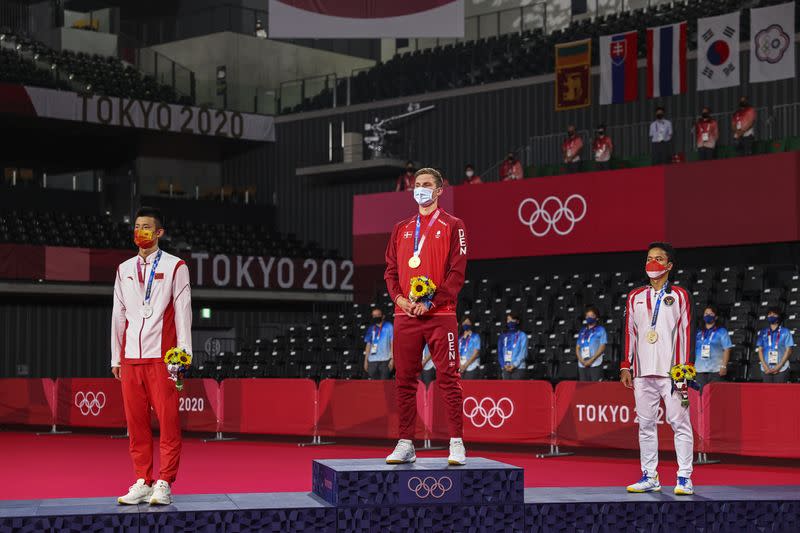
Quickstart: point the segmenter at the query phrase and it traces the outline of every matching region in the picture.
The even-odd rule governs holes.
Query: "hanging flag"
[[[646,84],[647,98],[655,98],[685,93],[687,89],[687,60],[686,56],[687,48],[687,22],[683,22],[647,29],[647,75]]]
[[[556,111],[588,107],[591,102],[590,84],[591,44],[591,39],[576,41],[555,45],[555,107]]]
[[[638,47],[638,31],[633,31],[625,33],[600,37],[599,43],[600,49],[600,105],[622,103],[636,100],[638,96],[638,78],[637,69]]]
[[[755,9],[751,9],[750,78],[751,83],[771,81],[795,77],[795,2]]]
[[[739,62],[740,51],[739,42],[741,37],[740,26],[740,12],[712,17],[698,19],[697,81],[697,91],[736,86],[740,85]]]

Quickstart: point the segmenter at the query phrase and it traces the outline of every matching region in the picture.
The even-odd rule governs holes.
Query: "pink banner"
[[[315,420],[315,411],[316,385],[313,380],[301,379],[226,379],[221,386],[223,431],[241,433],[296,435],[312,436]]]
[[[126,422],[122,397],[121,382],[113,378],[59,378],[56,383],[56,396],[57,400],[56,417],[56,424],[65,426],[111,428],[126,428]]]
[[[395,439],[398,434],[398,418],[396,402],[395,384],[393,380],[358,381],[354,380],[338,380],[326,379],[321,382],[319,388],[319,415],[318,432],[323,436]],[[423,438],[425,433],[424,422],[424,384],[419,381],[417,392],[417,415],[416,434],[418,438]]]
[[[704,417],[706,426],[707,452],[770,457],[800,458],[800,416],[797,411],[800,400],[800,384],[724,383],[712,383],[703,392],[710,395],[709,405]]]
[[[550,443],[552,424],[553,390],[549,382],[537,381],[478,380],[462,380],[464,437],[466,441],[517,443]],[[432,411],[432,438],[448,439],[446,411],[438,386],[434,383],[427,389]]]
[[[52,425],[54,419],[53,415],[54,411],[52,403],[55,397],[54,382],[48,378],[41,379],[13,378],[0,379],[0,424]]]
[[[626,388],[619,382],[604,382],[590,383],[567,381],[559,383],[556,387],[555,419],[558,444],[566,446],[639,449],[638,436],[638,420],[636,415],[633,391]],[[674,450],[673,433],[665,419],[663,404],[659,407],[658,426],[659,450]],[[690,404],[692,424],[695,434],[695,442],[699,441],[698,431],[700,427],[700,396],[692,389],[690,395]]]

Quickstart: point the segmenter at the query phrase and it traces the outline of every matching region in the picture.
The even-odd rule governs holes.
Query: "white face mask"
[[[475,172],[471,170],[467,170],[465,173],[468,178],[469,178],[473,177],[474,173]]]
[[[415,187],[413,194],[414,198],[420,206],[424,206],[431,203],[433,199],[433,190],[428,188],[422,187]]]

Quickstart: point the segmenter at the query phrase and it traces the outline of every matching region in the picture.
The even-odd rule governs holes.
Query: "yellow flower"
[[[696,376],[696,369],[693,364],[688,364],[683,366],[684,370],[685,376],[687,380],[694,380]]]
[[[191,364],[191,360],[190,356],[186,353],[184,352],[179,355],[179,361],[181,365],[186,366],[190,365]]]
[[[684,380],[685,376],[685,372],[682,365],[674,365],[671,370],[671,376],[674,381],[678,382]]]

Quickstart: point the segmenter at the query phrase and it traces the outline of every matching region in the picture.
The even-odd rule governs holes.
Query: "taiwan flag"
[[[627,102],[636,100],[638,96],[637,60],[638,54],[638,31],[633,31],[625,33],[600,37],[600,70],[601,74],[600,103],[602,105]]]

